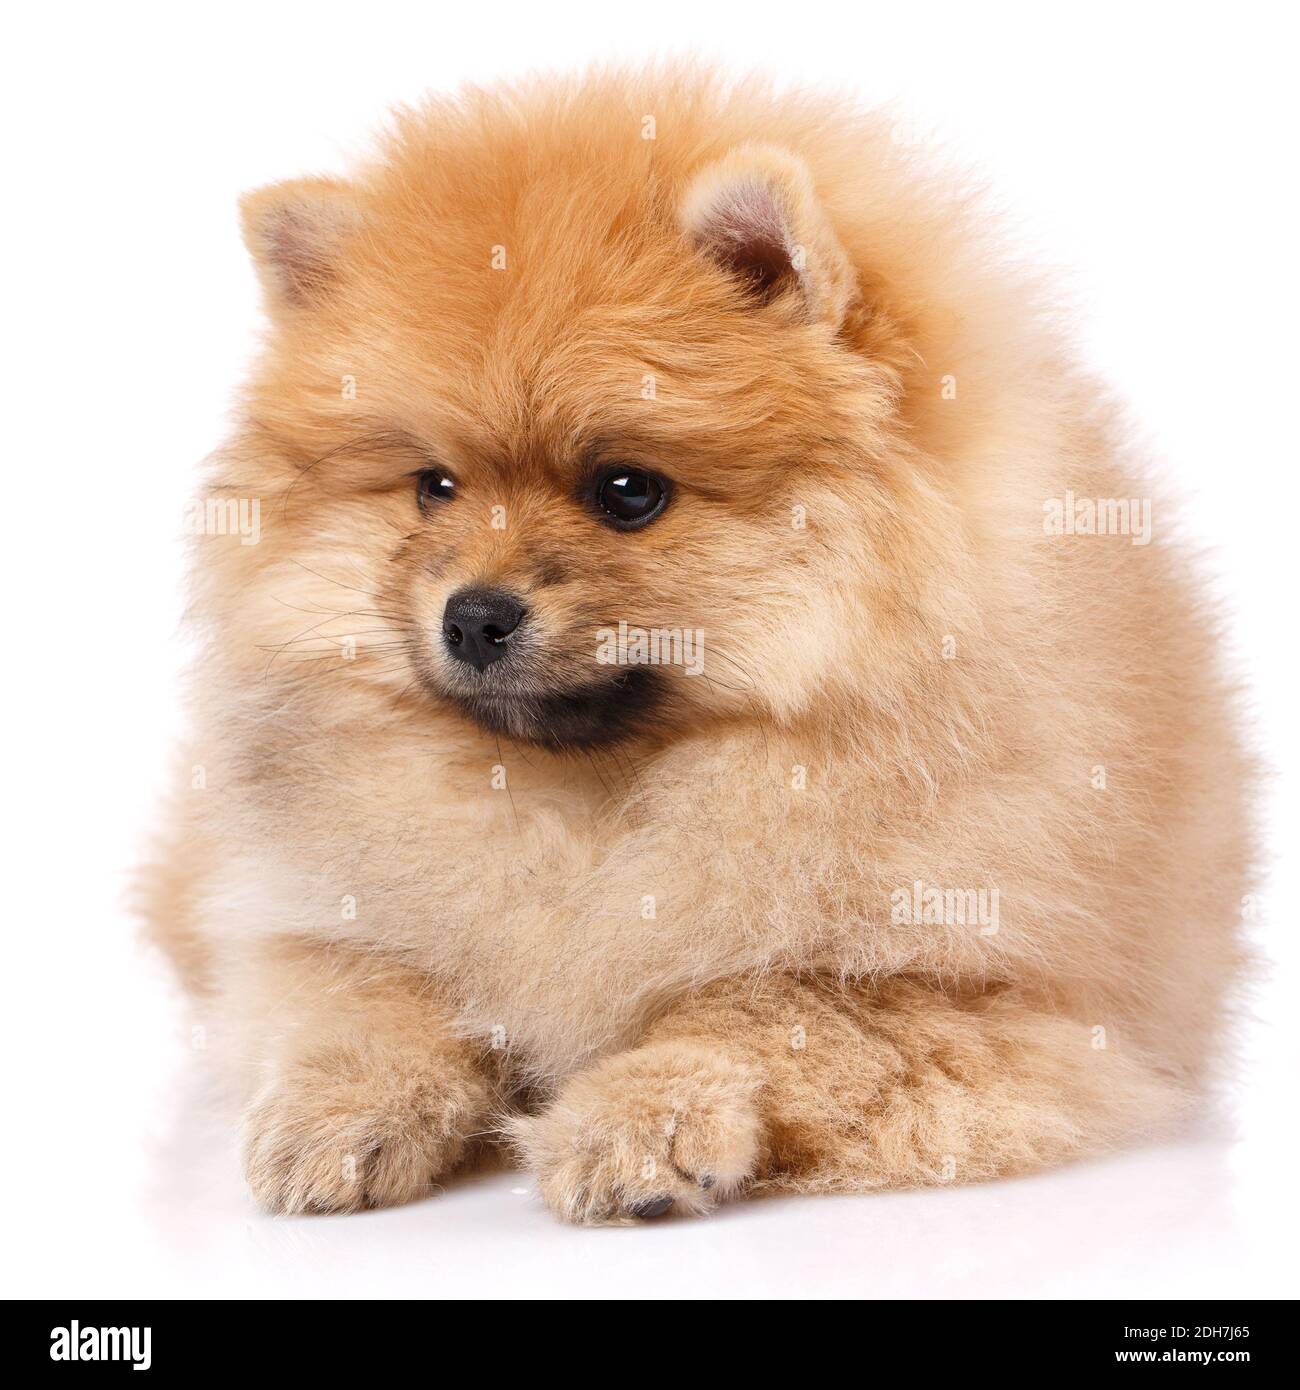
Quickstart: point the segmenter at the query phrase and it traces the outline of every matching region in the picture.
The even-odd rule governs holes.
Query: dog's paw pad
[[[674,1197],[670,1194],[634,1203],[626,1208],[628,1214],[639,1219],[649,1220],[659,1217],[667,1213],[674,1204]]]

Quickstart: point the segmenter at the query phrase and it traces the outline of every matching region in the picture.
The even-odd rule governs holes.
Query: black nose
[[[525,607],[505,592],[485,589],[464,589],[448,598],[443,619],[443,636],[450,655],[481,670],[508,653],[508,636],[515,631],[525,616]]]

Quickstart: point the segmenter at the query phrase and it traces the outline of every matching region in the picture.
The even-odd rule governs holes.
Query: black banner
[[[422,1310],[414,1316],[409,1304],[384,1302],[208,1301],[19,1301],[8,1304],[10,1365],[67,1378],[119,1373],[138,1374],[318,1369],[335,1374],[373,1374],[389,1365],[409,1372],[413,1346],[440,1350],[447,1330]],[[879,1332],[893,1360],[911,1360],[928,1374],[947,1365],[964,1370],[1057,1367],[1072,1373],[1109,1366],[1140,1377],[1144,1366],[1211,1368],[1228,1376],[1245,1366],[1285,1367],[1292,1338],[1292,1303],[1227,1302],[1111,1303],[1005,1303],[991,1302],[890,1302]],[[617,1335],[618,1322],[606,1323],[604,1336]],[[431,1359],[428,1373],[436,1378],[441,1368]],[[727,1354],[746,1359],[744,1348]]]

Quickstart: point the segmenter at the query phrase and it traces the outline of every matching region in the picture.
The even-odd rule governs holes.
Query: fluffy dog
[[[414,1198],[491,1136],[505,1136],[557,1215],[580,1222],[698,1211],[743,1190],[859,1190],[1014,1174],[1170,1129],[1206,1075],[1239,959],[1237,922],[1251,854],[1245,812],[1250,783],[1208,609],[1106,391],[1077,366],[1045,287],[1007,265],[979,202],[895,139],[888,121],[824,100],[679,70],[475,90],[404,113],[354,178],[293,181],[250,194],[242,213],[271,325],[232,440],[213,461],[194,518],[192,728],[160,853],[144,877],[148,921],[197,993],[210,1042],[243,1092],[247,1180],[266,1207],[287,1212],[346,1210]]]

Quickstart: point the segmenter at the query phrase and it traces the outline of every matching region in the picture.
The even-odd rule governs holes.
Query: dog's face
[[[250,440],[283,461],[283,486],[269,510],[285,526],[266,566],[296,597],[275,633],[287,642],[319,612],[336,638],[370,614],[372,672],[399,692],[453,708],[489,732],[553,748],[587,748],[640,737],[662,741],[712,720],[790,718],[856,676],[891,607],[871,597],[893,584],[897,505],[882,460],[896,405],[896,376],[880,355],[861,350],[862,309],[855,273],[821,214],[802,166],[781,152],[753,148],[660,182],[637,170],[487,166],[430,174],[408,142],[366,185],[284,184],[245,201],[246,234],[262,271],[273,313],[271,349],[249,396]]]

